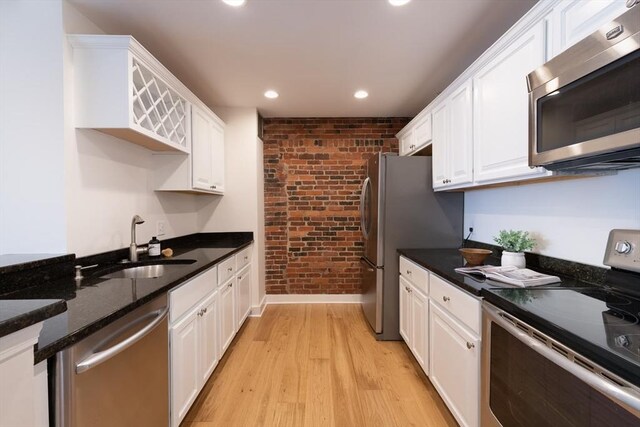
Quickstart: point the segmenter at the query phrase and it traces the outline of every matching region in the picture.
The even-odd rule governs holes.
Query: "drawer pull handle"
[[[233,270],[232,266],[231,268],[230,266],[227,270],[230,272],[234,271]]]
[[[228,286],[230,289],[233,285],[233,283],[230,283]]]
[[[412,274],[411,270],[407,270],[407,274],[410,275]]]
[[[244,259],[245,261],[248,260],[248,256],[244,256]]]
[[[207,308],[205,308],[202,310],[203,314],[207,312]]]
[[[468,349],[473,349],[475,346],[475,344],[470,342],[467,342],[466,345]]]
[[[450,301],[450,297],[444,296],[442,298],[444,302],[446,302]]]
[[[242,276],[238,276],[238,280],[242,280]]]
[[[405,290],[408,292],[412,291],[410,289],[410,288],[405,286]]]

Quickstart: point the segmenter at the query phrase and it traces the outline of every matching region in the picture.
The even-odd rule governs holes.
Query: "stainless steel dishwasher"
[[[57,354],[55,377],[56,388],[55,425],[59,427],[168,426],[169,420],[168,308],[167,298],[165,294],[128,314],[65,350]]]

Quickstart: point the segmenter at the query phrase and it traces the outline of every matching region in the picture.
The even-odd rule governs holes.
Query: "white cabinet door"
[[[192,110],[192,161],[193,187],[198,189],[209,190],[212,184],[212,160],[213,156],[212,133],[211,123],[209,117],[202,111],[194,106]]]
[[[399,290],[400,294],[399,301],[399,313],[400,317],[399,324],[400,334],[411,349],[411,336],[410,332],[411,322],[411,285],[404,277],[400,276],[399,281]]]
[[[224,192],[225,184],[225,158],[224,135],[224,129],[219,124],[212,120],[211,124],[212,146],[211,153],[212,159],[211,168],[211,190],[218,192]]]
[[[422,117],[416,125],[414,132],[415,145],[415,149],[421,148],[427,145],[432,139],[432,129],[431,114],[429,113]]]
[[[442,187],[447,184],[449,160],[448,157],[449,131],[447,102],[443,102],[434,108],[432,115],[432,159],[433,187],[434,189]]]
[[[199,389],[198,330],[198,306],[181,321],[170,328],[171,360],[171,425],[177,427],[186,414],[191,405],[197,396]]]
[[[217,293],[213,292],[200,306],[199,311],[199,343],[200,365],[199,388],[203,387],[216,366],[218,361],[217,347],[217,328],[218,324],[217,301]]]
[[[506,178],[545,175],[546,171],[541,168],[531,169],[528,165],[528,90],[526,82],[526,75],[545,62],[545,24],[541,21],[521,36],[478,71],[474,78],[473,129],[474,151],[474,181],[481,183],[494,180],[506,180]]]
[[[411,315],[411,350],[417,360],[427,375],[429,374],[428,363],[428,298],[418,290],[412,286],[411,291],[411,307],[410,311]]]
[[[474,427],[479,425],[480,375],[480,341],[461,326],[459,322],[434,303],[430,302],[429,310],[430,322],[430,379],[460,425]]]
[[[237,331],[240,327],[243,324],[249,313],[251,308],[251,280],[252,276],[251,265],[247,265],[238,273],[237,278]]]
[[[553,56],[557,55],[579,41],[597,30],[602,26],[608,23],[627,10],[625,0],[563,0],[553,9],[552,16],[552,38]]]
[[[399,143],[399,147],[400,155],[406,155],[410,153],[413,149],[414,145],[414,129],[412,128],[407,131],[400,139]]]
[[[453,92],[449,98],[450,130],[449,134],[450,138],[448,158],[449,170],[447,178],[449,181],[448,185],[457,185],[473,182],[473,140],[472,117],[473,112],[472,95],[472,82],[470,78],[467,82]]]
[[[235,332],[235,304],[235,292],[234,288],[236,284],[236,279],[235,276],[223,285],[219,291],[220,307],[220,358],[224,353],[233,339]]]

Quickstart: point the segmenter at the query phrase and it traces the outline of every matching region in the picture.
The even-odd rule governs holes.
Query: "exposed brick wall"
[[[264,147],[266,264],[266,293],[271,294],[330,293],[360,293],[359,259],[363,253],[363,242],[359,227],[359,207],[360,187],[365,175],[365,161],[376,152],[398,152],[398,142],[394,135],[409,121],[404,118],[280,118],[264,120]]]

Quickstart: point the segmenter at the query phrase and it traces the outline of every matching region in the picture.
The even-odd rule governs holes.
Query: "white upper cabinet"
[[[551,36],[552,56],[555,56],[597,30],[603,25],[608,23],[627,10],[625,0],[561,0],[553,10],[552,15],[552,25]]]
[[[426,113],[417,118],[404,132],[399,138],[399,147],[400,155],[410,155],[427,146],[432,140],[432,120],[431,113]]]
[[[187,89],[159,62],[131,36],[89,35],[69,35],[68,39],[73,47],[75,123],[76,128],[92,128],[142,146],[154,151],[168,151],[189,152],[190,127],[189,120],[189,103],[186,98]]]
[[[200,194],[223,194],[225,189],[225,176],[224,123],[210,110],[192,105],[191,110],[191,156],[176,154],[166,154],[155,153],[154,158],[155,167],[154,171],[155,191],[161,191],[186,192]]]
[[[449,163],[449,139],[450,141],[448,118],[448,106],[446,101],[434,107],[432,114],[433,131],[432,148],[432,157],[433,189],[444,187],[447,183],[447,176],[448,172],[447,167]]]
[[[433,139],[432,144],[433,166],[433,189],[445,189],[471,183],[473,179],[473,147],[472,110],[472,82],[469,80],[454,91],[446,100],[436,106],[432,114],[433,122]]]
[[[473,179],[473,149],[472,108],[472,81],[469,80],[453,92],[449,99],[449,111],[450,141],[449,146],[448,177],[449,185],[457,185],[471,183]]]
[[[399,149],[400,155],[406,155],[410,154],[415,146],[414,141],[414,129],[410,127],[399,139]]]
[[[192,164],[193,168],[192,173],[192,185],[194,189],[221,193],[224,192],[224,131],[221,125],[217,122],[215,118],[194,106],[192,109]]]
[[[545,62],[545,22],[540,21],[510,44],[477,72],[474,78],[473,126],[474,152],[474,182],[479,183],[489,183],[497,181],[503,181],[507,178],[518,178],[548,175],[547,171],[542,168],[530,168],[528,164],[528,90],[526,82],[526,75]]]

